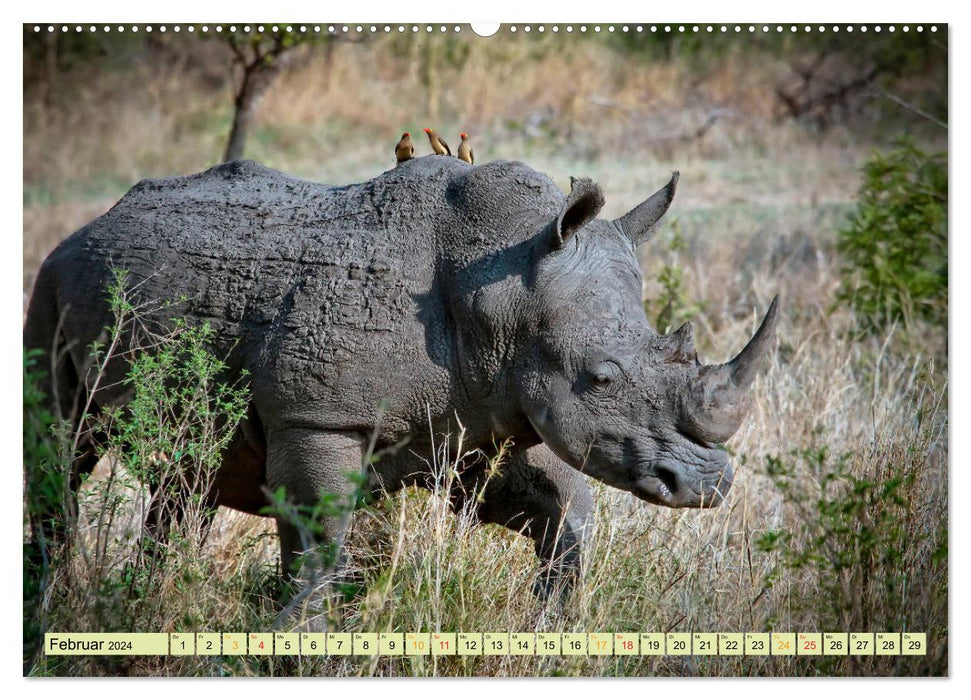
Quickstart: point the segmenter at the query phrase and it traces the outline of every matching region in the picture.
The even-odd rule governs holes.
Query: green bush
[[[30,537],[23,542],[23,608],[24,612],[23,641],[26,649],[39,645],[46,621],[42,610],[35,614],[46,594],[50,579],[51,560],[57,553],[55,533],[58,524],[70,515],[65,497],[70,460],[66,458],[65,445],[69,445],[65,426],[51,412],[43,387],[44,371],[39,368],[44,354],[36,350],[25,351],[23,357],[23,462],[33,466],[27,471],[24,483],[24,532],[30,532]]]
[[[948,183],[946,154],[926,154],[904,139],[888,154],[877,153],[863,166],[863,179],[857,209],[851,216],[847,227],[839,233],[838,248],[845,260],[837,300],[849,303],[859,315],[862,328],[868,332],[878,332],[897,320],[909,324],[918,318],[946,326],[948,290],[947,231],[947,205]]]
[[[758,551],[778,555],[775,566],[768,570],[764,583],[767,588],[792,586],[798,581],[816,594],[793,597],[789,613],[817,625],[818,629],[920,631],[933,629],[933,619],[947,600],[948,533],[942,501],[930,507],[920,500],[920,480],[926,477],[932,448],[926,435],[911,443],[879,441],[867,449],[833,456],[824,445],[792,450],[787,455],[766,455],[766,471],[782,498],[782,527],[766,530],[753,542]],[[829,671],[836,671],[842,664],[835,664]]]
[[[208,349],[217,335],[207,322],[196,327],[176,319],[173,330],[152,353],[144,352],[133,358],[125,383],[132,388],[132,397],[125,412],[106,411],[105,420],[112,429],[111,445],[124,453],[127,468],[144,482],[157,486],[160,475],[159,462],[178,466],[170,476],[181,479],[198,479],[215,472],[220,463],[222,452],[232,438],[237,424],[244,418],[248,397],[248,389],[220,382],[226,364]],[[192,476],[184,475],[182,467],[192,464]]]
[[[41,352],[24,353],[24,462],[26,466],[24,561],[24,670],[32,675],[57,675],[77,668],[63,658],[47,658],[39,648],[44,631],[135,631],[195,628],[205,624],[225,601],[219,594],[214,559],[201,553],[214,508],[206,498],[225,450],[247,410],[250,392],[245,383],[226,383],[227,363],[211,350],[216,333],[207,322],[197,326],[177,319],[163,335],[135,332],[146,327],[145,306],[136,306],[128,296],[125,273],[117,272],[109,293],[115,323],[105,329],[107,341],[92,345],[90,380],[95,387],[106,378],[108,365],[125,355],[129,363],[124,381],[132,396],[124,408],[106,407],[97,415],[85,415],[84,420],[58,421],[44,392]],[[75,499],[68,479],[79,443],[89,428],[108,439],[96,449],[105,462],[102,475],[80,478],[81,488]],[[162,514],[166,537],[157,543],[149,535],[143,510],[149,486],[170,496]],[[98,667],[113,673],[126,671],[138,660],[118,658]],[[226,586],[250,585],[252,581],[229,581]]]
[[[657,332],[663,334],[669,332],[698,315],[702,309],[702,305],[689,299],[684,278],[685,269],[682,265],[680,255],[688,246],[683,236],[679,219],[673,219],[670,228],[670,235],[665,245],[666,250],[662,252],[662,261],[655,269],[656,280],[662,288],[662,293],[655,299],[644,300],[645,311],[649,318],[654,317]]]

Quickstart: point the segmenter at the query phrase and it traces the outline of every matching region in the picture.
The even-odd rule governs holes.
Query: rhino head
[[[519,407],[538,436],[564,461],[587,474],[649,502],[672,507],[708,507],[720,504],[733,483],[733,472],[726,452],[719,446],[737,432],[749,404],[749,391],[762,357],[773,341],[779,298],[774,299],[756,335],[732,361],[717,365],[701,365],[696,353],[690,323],[667,335],[659,335],[647,321],[642,301],[642,279],[635,250],[648,237],[673,200],[678,179],[676,172],[667,185],[627,214],[614,221],[595,219],[605,201],[599,186],[587,179],[575,179],[557,217],[536,234],[529,287],[530,327],[522,332],[510,380]]]

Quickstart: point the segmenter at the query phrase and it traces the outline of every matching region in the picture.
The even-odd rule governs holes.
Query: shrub
[[[125,381],[132,389],[132,397],[123,412],[106,411],[103,420],[111,429],[110,446],[124,454],[127,469],[146,484],[173,492],[204,493],[221,461],[221,455],[247,410],[248,390],[223,384],[219,379],[227,366],[208,349],[216,334],[207,322],[195,327],[178,320],[172,332],[150,353],[141,353],[133,360]]]
[[[123,409],[107,407],[98,415],[85,415],[83,420],[58,421],[48,408],[35,352],[24,353],[24,460],[27,471],[25,507],[31,536],[25,539],[24,614],[24,673],[57,674],[76,667],[62,659],[45,657],[38,646],[44,632],[54,628],[75,632],[102,631],[137,631],[194,628],[205,624],[221,601],[213,593],[214,560],[201,554],[213,510],[206,497],[223,454],[248,406],[248,388],[224,383],[227,365],[210,350],[216,333],[208,324],[194,325],[178,320],[162,335],[134,332],[146,328],[145,305],[135,306],[127,296],[125,274],[117,273],[109,294],[115,321],[106,331],[108,341],[91,346],[92,371],[88,378],[97,386],[106,375],[106,368],[122,355],[131,358],[125,380],[132,397]],[[76,500],[68,491],[68,478],[80,438],[88,429],[109,437],[98,449],[109,474],[85,479]],[[147,486],[172,496],[161,517],[167,536],[163,542],[137,536],[145,525],[143,500]],[[118,659],[103,667],[127,671],[137,659]],[[55,540],[49,533],[60,528],[64,536]]]
[[[663,334],[669,332],[683,323],[697,316],[701,309],[701,305],[690,300],[684,278],[684,268],[681,263],[680,255],[688,246],[683,237],[679,220],[675,219],[671,222],[670,236],[666,243],[664,254],[667,259],[655,268],[656,280],[663,290],[656,299],[649,299],[644,302],[645,311],[649,317],[654,317],[657,332]]]
[[[918,317],[946,327],[948,294],[947,227],[947,201],[948,183],[946,154],[927,155],[907,140],[901,140],[895,150],[885,154],[877,153],[863,166],[863,179],[857,209],[851,216],[847,227],[839,233],[838,249],[845,259],[837,300],[849,303],[859,313],[862,330],[875,333],[897,320],[909,324]]]
[[[944,500],[931,504],[921,497],[935,447],[927,434],[914,436],[914,442],[877,440],[871,447],[833,457],[824,445],[792,450],[786,455],[766,455],[766,470],[782,497],[785,515],[782,528],[767,529],[754,543],[758,550],[779,555],[776,566],[767,571],[765,587],[801,585],[815,594],[792,596],[790,613],[823,630],[925,631],[943,640],[947,633],[934,625],[947,601],[947,530]],[[842,660],[826,670],[846,672]]]
[[[42,383],[46,373],[37,366],[43,354],[35,350],[23,352],[23,463],[33,465],[26,473],[24,493],[24,530],[30,530],[31,538],[23,544],[23,590],[24,612],[23,640],[26,648],[38,643],[45,627],[44,611],[34,614],[47,591],[52,557],[55,553],[54,531],[56,524],[69,516],[65,497],[69,460],[65,458],[67,441],[65,428],[49,409]]]

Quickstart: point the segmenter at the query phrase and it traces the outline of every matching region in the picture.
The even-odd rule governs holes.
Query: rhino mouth
[[[675,508],[707,508],[720,506],[732,485],[732,469],[727,464],[712,474],[696,473],[688,473],[662,462],[651,465],[646,474],[637,479],[632,490],[635,496],[652,504]]]

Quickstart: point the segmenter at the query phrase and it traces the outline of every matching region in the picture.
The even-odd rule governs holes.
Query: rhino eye
[[[607,361],[598,364],[590,370],[590,378],[593,385],[598,388],[606,388],[613,384],[621,375],[620,369],[615,363]]]

